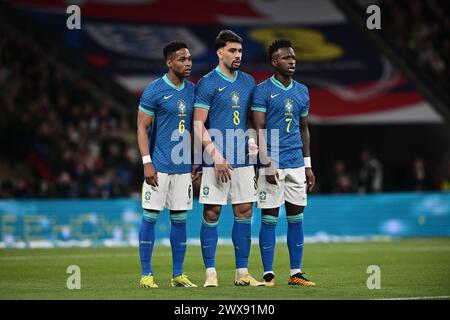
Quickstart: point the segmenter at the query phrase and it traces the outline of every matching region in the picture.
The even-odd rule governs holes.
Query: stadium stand
[[[121,102],[110,91],[106,94],[105,88],[97,88],[85,69],[77,69],[65,62],[69,57],[62,59],[55,43],[50,47],[43,46],[42,42],[15,27],[18,23],[11,23],[11,19],[2,19],[2,35],[0,39],[0,83],[2,88],[0,99],[2,111],[1,125],[2,153],[0,160],[0,198],[67,198],[84,197],[105,198],[131,195],[138,190],[140,169],[133,127],[135,113],[131,112],[127,113]]]
[[[335,2],[351,19],[368,38],[372,38],[380,50],[392,59],[400,70],[406,74],[409,78],[434,106],[437,111],[448,121],[450,121],[450,41],[448,35],[450,31],[450,5],[448,1],[430,0],[423,1],[419,0],[408,1],[402,0],[381,0],[374,3],[380,7],[382,24],[379,32],[368,30],[365,23],[366,9],[369,3],[363,0],[344,1],[336,0]]]

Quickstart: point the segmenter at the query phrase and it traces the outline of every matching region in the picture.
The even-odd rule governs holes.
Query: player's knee
[[[212,210],[205,210],[203,214],[204,221],[208,223],[215,223],[218,221],[220,214],[220,212],[215,211],[217,210],[210,209]]]
[[[252,214],[252,204],[239,204],[234,207],[234,216],[236,217],[247,218],[251,218]]]
[[[159,211],[151,210],[144,209],[143,212],[143,219],[148,222],[152,223],[156,223],[157,220],[159,216]]]
[[[285,205],[286,209],[286,213],[288,216],[291,215],[296,215],[304,212],[305,206],[294,205],[294,204],[286,202]]]

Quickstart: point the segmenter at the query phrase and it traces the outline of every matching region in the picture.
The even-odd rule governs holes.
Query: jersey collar
[[[178,91],[180,91],[184,89],[185,85],[185,81],[184,79],[180,87],[178,88],[177,89],[176,85],[171,82],[167,75],[167,72],[163,77],[163,81],[172,88]]]
[[[286,91],[292,88],[293,87],[293,83],[294,81],[292,78],[290,85],[287,87],[284,86],[281,82],[276,79],[274,75],[270,78],[270,79],[274,85]]]
[[[237,79],[239,71],[237,70],[236,69],[235,75],[233,79],[230,78],[225,74],[221,71],[219,66],[218,65],[215,69],[216,72],[225,80],[232,83],[233,82]]]

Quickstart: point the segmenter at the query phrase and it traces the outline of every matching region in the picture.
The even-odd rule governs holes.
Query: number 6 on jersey
[[[182,134],[184,133],[185,129],[185,121],[183,118],[181,121],[180,119],[179,126],[179,133]]]

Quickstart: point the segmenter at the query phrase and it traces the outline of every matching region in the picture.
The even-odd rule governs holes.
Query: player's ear
[[[278,59],[277,59],[273,57],[271,59],[271,63],[272,67],[277,67],[278,63]]]
[[[223,55],[223,48],[219,48],[216,52],[219,59],[222,59]]]
[[[167,59],[166,62],[166,66],[169,68],[171,68],[172,64],[172,59]]]

